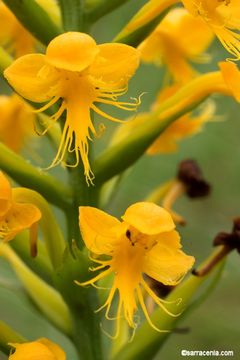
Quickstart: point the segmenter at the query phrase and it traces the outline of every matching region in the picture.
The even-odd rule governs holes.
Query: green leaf
[[[34,0],[3,0],[4,4],[5,3],[27,30],[31,33],[41,42],[46,45],[55,37],[62,33],[62,30],[53,22],[48,14],[44,11],[42,7],[37,4]]]
[[[71,334],[72,330],[72,324],[70,315],[69,310],[67,306],[59,292],[54,288],[48,284],[44,281],[38,276],[29,268],[25,264],[17,255],[11,248],[9,245],[4,244],[0,244],[0,255],[4,257],[10,264],[21,282],[24,288],[33,301],[43,314],[51,321],[60,329],[67,334]]]
[[[79,360],[73,344],[68,338],[51,324],[40,314],[24,292],[20,290],[20,288],[9,289],[1,285],[0,286],[0,318],[15,331],[25,338],[30,341],[45,337],[57,343],[63,348],[67,355],[67,359],[75,360]]]
[[[68,201],[71,197],[71,190],[66,186],[61,183],[53,177],[44,172],[40,169],[38,169],[33,166],[19,155],[7,148],[4,144],[0,143],[0,169],[5,172],[21,185],[28,188],[35,190],[42,194],[46,199],[55,205],[64,208],[68,205]]]

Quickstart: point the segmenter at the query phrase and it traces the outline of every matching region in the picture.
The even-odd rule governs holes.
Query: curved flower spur
[[[66,166],[77,166],[81,157],[83,164],[86,181],[91,183],[94,177],[88,159],[89,146],[88,142],[91,138],[91,134],[96,135],[96,131],[92,121],[90,111],[92,110],[107,119],[116,122],[123,122],[99,109],[96,103],[108,104],[127,111],[135,111],[140,103],[140,97],[131,103],[125,102],[118,102],[118,97],[126,93],[128,82],[135,72],[139,64],[139,51],[129,45],[107,43],[98,46],[93,38],[85,33],[73,32],[68,32],[54,38],[47,47],[46,55],[38,54],[31,54],[21,57],[5,70],[4,74],[8,81],[19,94],[30,101],[42,103],[47,102],[38,112],[44,111],[60,100],[62,101],[58,110],[51,118],[55,123],[66,110],[66,118],[59,148],[50,168],[62,162],[67,152],[74,152],[76,159],[76,164]]]
[[[171,216],[166,210],[150,202],[139,202],[130,206],[122,217],[123,222],[96,208],[90,207],[80,207],[79,223],[83,239],[87,248],[94,256],[93,261],[99,265],[93,271],[103,270],[97,276],[85,282],[75,282],[79,285],[94,285],[99,280],[109,275],[114,274],[113,282],[106,302],[99,310],[106,308],[106,315],[108,319],[114,297],[118,293],[119,298],[116,317],[117,325],[116,338],[118,335],[122,313],[130,327],[137,328],[134,319],[138,301],[149,324],[157,331],[167,331],[158,329],[152,322],[145,303],[143,293],[153,298],[156,304],[171,316],[178,316],[168,311],[164,304],[164,300],[160,299],[149,286],[144,278],[144,274],[166,285],[175,285],[179,283],[194,263],[194,257],[186,255],[181,249],[180,238],[178,232],[174,230],[175,226]],[[105,254],[109,259],[101,259]]]

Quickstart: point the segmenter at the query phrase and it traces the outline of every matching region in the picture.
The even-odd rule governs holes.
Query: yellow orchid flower
[[[0,173],[0,240],[7,242],[13,239],[17,234],[26,229],[30,229],[30,235],[31,251],[32,257],[36,255],[37,228],[37,225],[41,217],[41,213],[38,208],[34,205],[29,203],[21,203],[15,201],[15,189],[12,189],[8,180],[1,171]]]
[[[139,49],[141,52],[141,59],[145,62],[155,63],[157,65],[166,65],[174,80],[177,82],[185,83],[195,75],[195,71],[190,64],[190,61],[200,62],[206,60],[206,55],[202,54],[210,44],[213,39],[213,34],[206,24],[201,19],[195,18],[182,8],[176,8],[171,10],[150,36],[140,44]]]
[[[223,78],[226,84],[232,93],[232,94],[239,103],[240,101],[240,72],[237,66],[233,63],[228,61],[229,62],[220,62],[219,64]]]
[[[11,149],[16,152],[20,151],[26,139],[34,134],[33,123],[34,115],[31,109],[20,97],[14,94],[10,96],[4,95],[0,95],[0,140]]]
[[[9,356],[9,360],[41,360],[39,359],[46,360],[66,360],[66,355],[60,346],[53,342],[45,338],[42,338],[35,341],[20,344],[18,343],[9,343],[15,350],[15,352]]]
[[[189,113],[181,117],[175,121],[164,130],[162,134],[158,137],[148,149],[146,154],[152,155],[160,153],[169,153],[177,151],[178,147],[178,142],[201,131],[204,124],[212,119],[215,111],[215,107],[213,103],[208,103],[198,115],[193,115]],[[131,119],[127,122],[125,124],[121,124],[116,131],[113,137],[112,143],[115,144],[126,138],[133,130],[133,129],[142,124],[147,122],[151,116],[151,112],[149,113],[140,113],[136,118]],[[179,89],[179,85],[174,84],[160,91],[160,92],[156,101],[152,107],[152,111],[156,110],[161,103],[175,93]]]
[[[181,0],[186,8],[193,16],[202,18],[210,27],[219,39],[223,45],[231,54],[235,56],[236,60],[240,60],[240,36],[239,32],[240,28],[240,4],[239,0]]]
[[[126,110],[135,111],[141,101],[136,99],[133,103],[117,102],[118,97],[126,93],[129,80],[139,65],[139,54],[137,50],[130,46],[122,44],[115,44],[109,43],[97,45],[93,38],[85,33],[73,32],[68,32],[57,37],[51,41],[46,50],[46,55],[34,54],[24,56],[15,61],[4,73],[5,77],[20,95],[34,102],[49,102],[38,111],[44,111],[61,99],[61,106],[52,118],[55,122],[66,110],[66,119],[61,140],[57,154],[50,167],[54,166],[62,162],[67,151],[75,153],[76,164],[71,166],[77,166],[81,157],[87,182],[91,182],[94,176],[91,170],[88,158],[89,145],[87,140],[91,140],[91,134],[96,135],[96,131],[90,115],[91,110],[112,121],[119,122],[123,121],[107,114],[98,108],[96,103],[108,104]]]
[[[130,327],[135,328],[136,324],[134,320],[134,316],[137,309],[137,303],[138,301],[146,318],[151,326],[158,331],[164,331],[159,329],[152,323],[145,304],[143,296],[143,289],[155,302],[155,303],[165,311],[172,315],[163,304],[164,301],[159,298],[151,289],[148,285],[144,276],[145,274],[166,285],[175,285],[179,283],[187,272],[192,266],[194,262],[194,258],[183,253],[180,249],[181,247],[179,234],[174,230],[175,226],[171,216],[167,211],[153,203],[147,202],[139,202],[130,206],[122,217],[123,223],[117,219],[96,208],[90,207],[80,207],[80,212],[79,221],[81,233],[86,246],[95,257],[92,260],[100,265],[92,271],[104,270],[95,277],[83,283],[76,282],[80,285],[93,285],[99,280],[109,275],[114,274],[114,280],[107,299],[105,303],[100,309],[106,308],[106,316],[108,319],[114,297],[118,292],[119,298],[116,318],[119,331],[119,321],[123,313]],[[108,259],[101,259],[102,255],[110,257]]]
[[[14,15],[2,1],[0,1],[0,22],[1,26],[0,33],[0,44],[8,49],[12,53],[13,53],[15,57],[18,57],[33,51],[36,41],[33,37],[21,24]]]

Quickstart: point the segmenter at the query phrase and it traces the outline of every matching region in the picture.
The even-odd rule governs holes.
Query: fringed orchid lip
[[[79,223],[83,239],[87,248],[94,256],[93,261],[99,265],[91,271],[100,271],[97,275],[88,281],[75,283],[82,286],[91,285],[96,286],[97,281],[113,274],[114,278],[107,300],[99,310],[106,308],[106,318],[113,319],[110,315],[114,298],[118,296],[119,300],[115,319],[117,323],[117,330],[114,337],[118,337],[120,317],[124,316],[130,327],[136,328],[135,315],[139,304],[149,324],[157,331],[167,331],[158,328],[151,320],[145,302],[144,293],[151,297],[158,306],[171,316],[178,316],[169,311],[165,305],[165,301],[159,298],[149,286],[144,278],[144,274],[166,285],[175,285],[180,282],[183,277],[192,266],[194,262],[194,258],[185,254],[181,251],[180,238],[178,234],[174,229],[174,224],[170,214],[162,208],[152,203],[146,202],[140,202],[130,206],[122,217],[122,222],[100,210],[92,207],[80,207]],[[106,255],[108,259],[101,260],[101,255]],[[180,299],[175,299],[177,304]]]
[[[68,32],[53,39],[47,47],[46,55],[32,54],[21,57],[5,70],[5,77],[18,93],[27,99],[37,103],[46,102],[46,104],[37,111],[42,112],[56,103],[60,100],[60,106],[58,110],[52,117],[52,122],[57,121],[65,112],[66,118],[58,151],[49,168],[63,162],[67,153],[74,153],[76,160],[75,164],[66,164],[66,166],[77,166],[81,158],[87,183],[92,183],[94,178],[88,158],[89,144],[96,132],[91,116],[92,111],[113,122],[121,122],[123,121],[110,115],[99,108],[98,104],[105,104],[128,111],[136,111],[141,102],[140,97],[130,102],[119,102],[118,98],[126,93],[128,89],[128,82],[135,72],[139,64],[139,52],[131,46],[115,43],[97,45],[92,37],[86,34],[77,32]]]
[[[14,196],[14,189],[11,189],[10,185],[6,177],[0,171],[0,238],[3,242],[7,242],[12,240],[17,234],[26,229],[29,229],[30,233],[30,250],[33,257],[37,255],[37,229],[38,223],[41,217],[41,212],[35,205],[27,203],[19,203],[15,201]]]

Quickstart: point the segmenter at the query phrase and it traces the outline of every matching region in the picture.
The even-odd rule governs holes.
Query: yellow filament
[[[92,110],[93,110],[100,115],[105,118],[114,122],[121,123],[125,123],[126,121],[127,120],[122,120],[111,116],[104,112],[98,108],[93,104],[91,106]]]
[[[148,321],[149,325],[154,329],[159,332],[170,332],[170,330],[161,330],[153,324],[152,320],[151,320],[149,315],[145,304],[144,301],[143,297],[142,292],[139,286],[135,289],[137,290],[138,299],[142,309],[147,321]]]
[[[146,283],[143,279],[141,282],[141,283],[146,291],[151,297],[160,308],[169,315],[173,317],[178,317],[182,313],[174,314],[171,312],[162,304],[164,301],[158,297]],[[175,302],[176,303],[180,302],[179,301],[178,298]]]
[[[48,109],[49,108],[59,100],[59,96],[54,96],[49,102],[40,108],[32,111],[34,112],[32,113],[39,113],[44,111]]]
[[[89,280],[82,283],[76,280],[74,282],[78,285],[83,286],[90,285],[103,278],[112,272],[112,269],[110,268],[108,269],[103,272],[99,274],[93,278]]]

